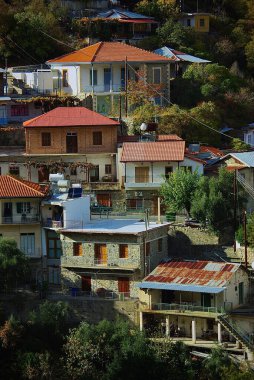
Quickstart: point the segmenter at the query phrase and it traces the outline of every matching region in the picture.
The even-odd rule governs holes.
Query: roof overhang
[[[186,285],[171,283],[164,283],[144,281],[144,282],[139,283],[138,286],[141,289],[148,289],[167,290],[171,290],[185,292],[208,293],[211,294],[217,294],[222,292],[226,290],[226,288],[224,287],[219,287],[191,285]]]

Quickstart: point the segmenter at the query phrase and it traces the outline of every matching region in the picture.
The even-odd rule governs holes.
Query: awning
[[[168,290],[172,290],[184,292],[191,292],[204,293],[217,294],[222,292],[227,288],[223,287],[215,287],[205,286],[185,285],[170,283],[147,282],[142,282],[137,285],[140,289],[151,289]]]

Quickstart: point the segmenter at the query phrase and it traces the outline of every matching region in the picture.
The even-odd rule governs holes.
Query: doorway
[[[90,276],[86,276],[82,275],[81,278],[81,285],[82,291],[91,292],[91,278]]]
[[[66,138],[66,153],[77,153],[78,151],[77,133],[74,133],[70,132],[72,133],[67,133]]]
[[[211,307],[211,298],[212,300],[211,294],[207,293],[201,293],[201,306],[206,307]]]
[[[135,183],[145,183],[149,182],[149,167],[135,167]]]
[[[111,73],[111,69],[109,68],[104,68],[104,91],[110,91]]]
[[[239,305],[240,305],[244,303],[244,284],[245,283],[241,282],[239,284]]]

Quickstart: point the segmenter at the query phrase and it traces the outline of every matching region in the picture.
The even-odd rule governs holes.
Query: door
[[[245,283],[241,282],[239,284],[239,305],[240,305],[244,303],[244,284]]]
[[[91,292],[91,277],[89,276],[83,276],[82,274],[81,279],[81,285],[82,291]]]
[[[211,307],[211,294],[207,293],[201,293],[201,305],[204,307]]]
[[[171,175],[173,171],[173,167],[165,167],[165,178],[168,179],[170,175],[170,173]]]
[[[3,215],[4,219],[3,222],[5,223],[12,222],[12,203],[10,202],[5,202],[4,204],[4,208]]]
[[[38,181],[39,183],[48,182],[49,180],[49,169],[45,166],[41,166],[40,168],[39,166],[38,173]]]
[[[145,183],[149,182],[149,167],[135,167],[135,183]]]
[[[94,166],[91,170],[90,168],[90,182],[99,182],[99,166],[98,165]]]
[[[110,91],[110,87],[111,75],[111,69],[109,68],[104,68],[104,91]]]
[[[130,291],[130,283],[129,278],[123,277],[119,277],[118,280],[118,291],[119,293],[123,293],[126,295],[124,296],[129,295]]]
[[[106,244],[95,244],[95,255],[96,263],[99,264],[107,264],[107,249]]]
[[[78,151],[77,133],[67,133],[66,138],[66,152],[69,153],[77,153]]]
[[[112,206],[111,198],[111,194],[97,194],[96,196],[98,204],[103,206],[110,207]]]

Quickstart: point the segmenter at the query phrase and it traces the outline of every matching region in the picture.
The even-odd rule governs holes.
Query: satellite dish
[[[252,262],[251,265],[252,269],[254,269],[254,262]]]
[[[147,129],[147,124],[146,123],[142,123],[140,127],[141,132],[142,131],[146,131]]]

